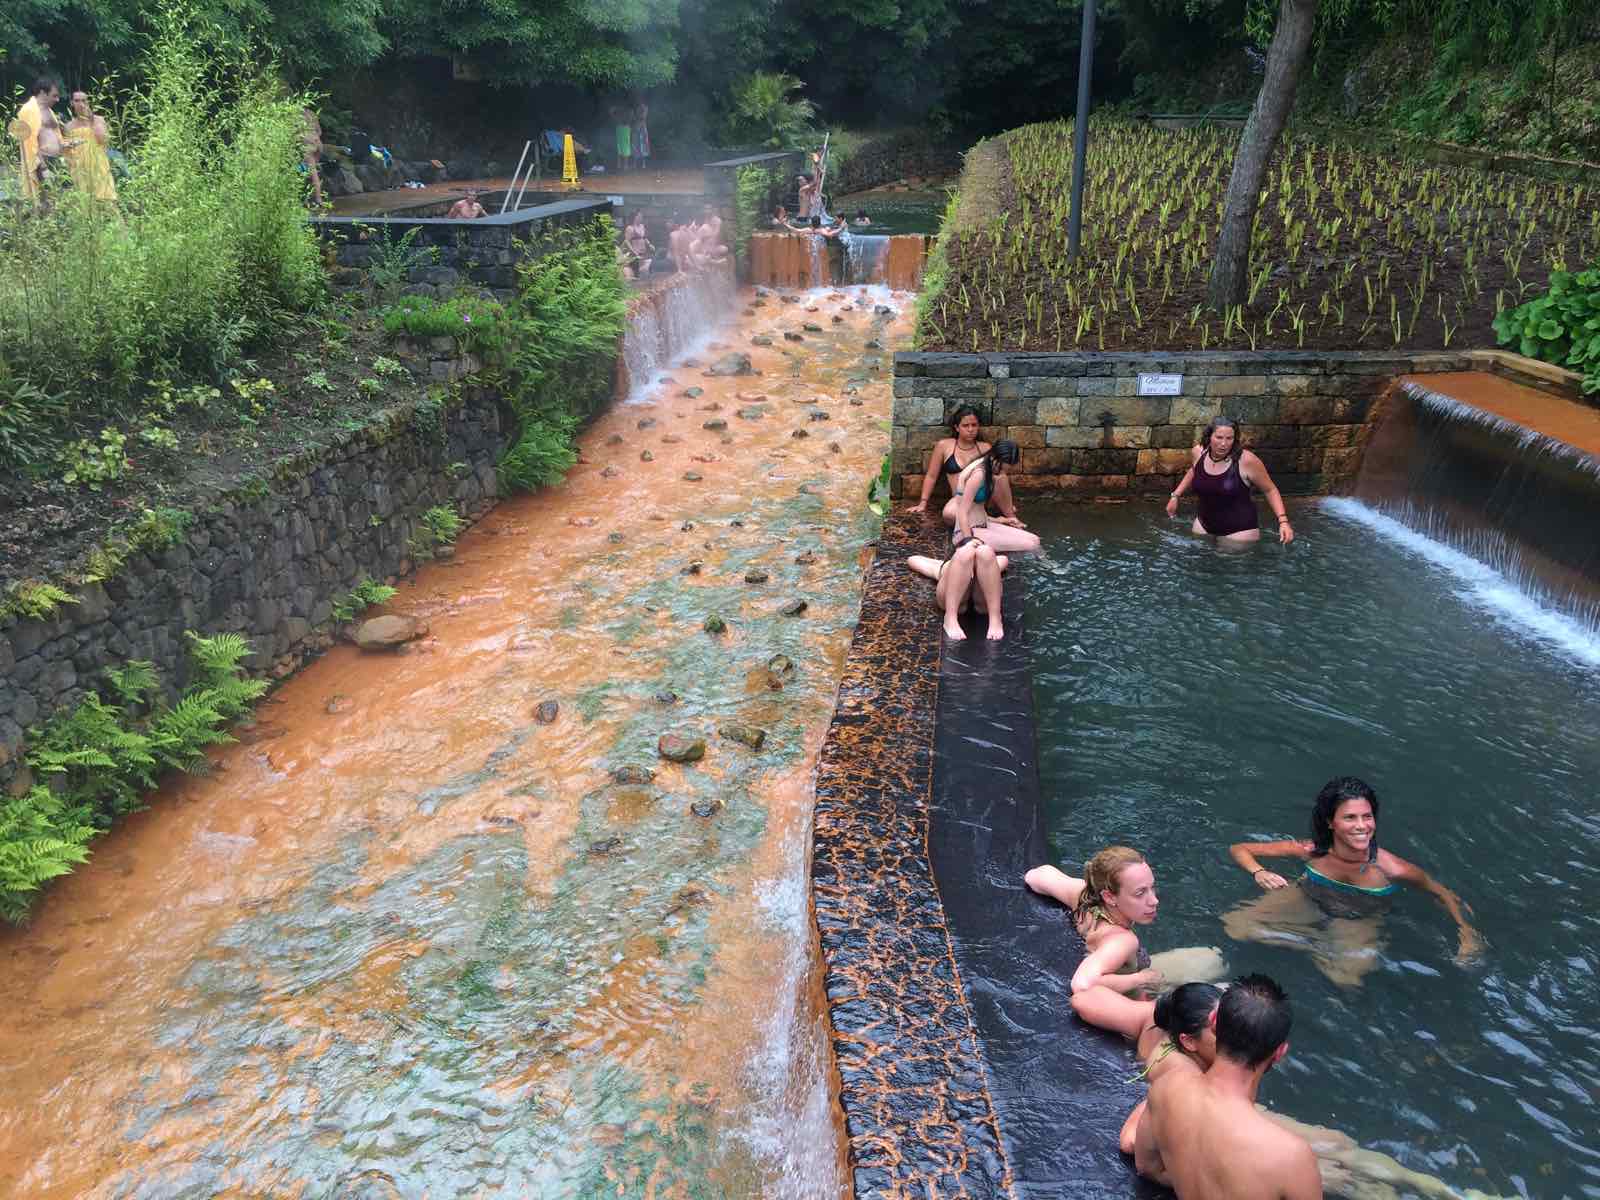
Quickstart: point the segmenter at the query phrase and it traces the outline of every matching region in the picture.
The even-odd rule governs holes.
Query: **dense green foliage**
[[[1501,344],[1511,344],[1519,353],[1570,368],[1584,374],[1583,390],[1589,393],[1600,392],[1600,264],[1580,272],[1552,271],[1548,292],[1496,317],[1494,328]]]
[[[120,214],[71,189],[57,196],[49,214],[28,216],[6,209],[0,246],[0,394],[10,415],[0,423],[0,454],[24,462],[43,440],[39,424],[61,424],[70,395],[74,416],[108,417],[138,383],[177,372],[221,372],[285,313],[316,304],[324,290],[318,246],[305,223],[298,164],[301,121],[298,101],[285,96],[270,72],[211,48],[202,49],[200,32],[174,19],[161,28],[148,48],[142,85],[131,94],[123,112],[122,135],[139,168],[121,187]]]
[[[518,294],[512,306],[501,363],[502,387],[519,423],[518,439],[499,463],[500,481],[509,488],[527,490],[559,481],[576,460],[572,436],[611,397],[618,340],[623,334],[627,289],[616,256],[614,228],[608,216],[593,224],[548,234],[539,254],[518,265]]]
[[[735,191],[735,252],[741,265],[748,254],[750,237],[761,225],[773,202],[773,197],[783,182],[781,172],[771,169],[747,165],[737,172]]]
[[[439,300],[425,296],[407,296],[381,312],[383,328],[391,335],[415,337],[451,336],[457,339],[469,350],[497,348],[503,339],[507,317],[505,306],[496,301],[473,296],[460,296]]]
[[[362,579],[351,591],[333,602],[332,615],[337,622],[349,622],[369,607],[386,603],[397,593],[394,587],[378,583],[369,577]]]
[[[205,748],[231,740],[225,728],[245,714],[267,684],[243,678],[239,664],[251,649],[243,638],[227,632],[205,639],[189,633],[194,680],[175,705],[167,705],[158,699],[159,681],[150,663],[138,661],[108,672],[104,694],[90,694],[76,709],[33,732],[27,763],[44,781],[0,803],[0,916],[16,922],[24,919],[41,885],[88,858],[87,844],[120,816],[141,808],[143,797],[168,770],[194,771],[203,765]]]

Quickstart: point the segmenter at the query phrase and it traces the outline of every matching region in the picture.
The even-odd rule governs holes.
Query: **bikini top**
[[[944,461],[944,473],[949,474],[959,474],[966,466],[971,465],[970,461],[966,464],[960,463],[956,457],[954,449]]]
[[[979,486],[973,497],[973,503],[979,505],[985,504],[991,493],[990,482],[986,477],[984,483]],[[963,490],[958,486],[953,486],[953,495],[958,496],[963,495]],[[951,458],[946,460],[946,467],[953,459],[953,453]],[[974,465],[969,462],[968,467]],[[967,468],[958,468],[959,471]]]

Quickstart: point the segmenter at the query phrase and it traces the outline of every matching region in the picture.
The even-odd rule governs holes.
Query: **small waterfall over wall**
[[[846,285],[882,284],[897,290],[914,290],[919,286],[930,239],[923,235],[863,235],[852,233],[834,240],[807,234],[756,234],[750,241],[750,281],[758,285],[786,288],[807,288]]]
[[[619,365],[616,395],[624,400],[643,390],[669,364],[709,337],[733,309],[737,289],[730,270],[725,269],[701,274],[677,274],[649,285],[630,300]]]
[[[1368,445],[1355,490],[1356,498],[1407,526],[1490,566],[1542,603],[1600,631],[1600,411],[1481,371],[1400,379],[1383,402],[1385,412]]]

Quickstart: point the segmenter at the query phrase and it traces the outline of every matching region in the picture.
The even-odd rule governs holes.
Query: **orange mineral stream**
[[[888,444],[889,362],[863,343],[905,337],[909,301],[880,290],[768,296],[699,357],[748,351],[761,377],[712,378],[685,364],[643,404],[618,404],[583,434],[583,460],[562,486],[506,502],[402,588],[389,608],[425,618],[431,635],[394,656],[336,648],[275,691],[208,776],[176,779],[96,846],[93,860],[49,889],[29,927],[1,932],[0,1194],[24,1196],[841,1196],[847,1188],[808,901],[811,776],[855,619],[863,556],[875,530],[864,496]],[[657,757],[657,738],[670,731],[706,737],[705,759],[683,767]],[[759,751],[718,732],[737,723],[766,731]],[[651,782],[616,783],[611,772],[630,765],[655,771]],[[534,718],[545,700],[560,704],[553,723]],[[774,678],[768,662],[781,653],[794,667]],[[714,612],[728,631],[702,629]]]

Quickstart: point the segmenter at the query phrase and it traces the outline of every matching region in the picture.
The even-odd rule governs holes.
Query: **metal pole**
[[[1082,202],[1086,164],[1088,125],[1090,106],[1096,0],[1083,0],[1083,8],[1074,150],[1074,169],[1069,220],[1069,257],[1074,259],[1078,256],[1081,238]]]
[[[505,212],[510,199],[511,189],[515,188],[517,180],[520,175],[529,150],[532,144],[531,140],[526,142],[515,172],[512,177],[502,204],[501,215]]]

